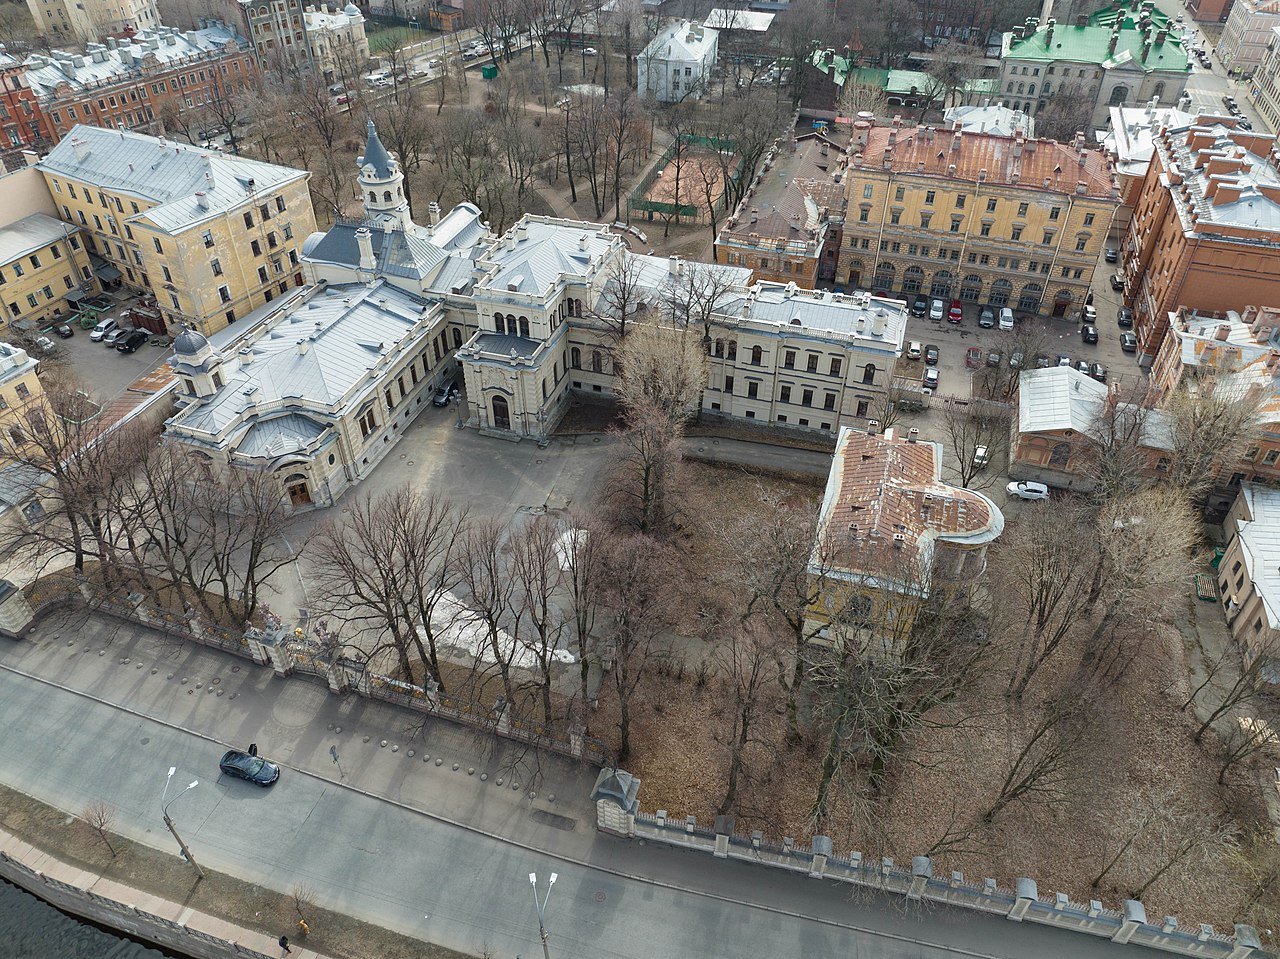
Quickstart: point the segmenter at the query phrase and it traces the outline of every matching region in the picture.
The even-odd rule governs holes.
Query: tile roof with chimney
[[[999,537],[1005,522],[1000,508],[983,493],[952,486],[940,480],[942,449],[939,443],[894,437],[892,429],[880,436],[844,427],[839,436],[821,509],[819,535],[830,547],[835,569],[824,569],[823,573],[878,588],[887,586],[929,592],[928,580],[938,547],[948,545],[962,550],[982,547]],[[914,577],[914,583],[900,579],[904,574]]]
[[[1049,140],[942,129],[904,126],[896,117],[893,126],[877,126],[867,131],[867,142],[860,155],[854,154],[854,166],[886,169],[896,174],[916,174],[992,184],[1018,186],[1052,192],[1111,199],[1119,194],[1110,160],[1102,151],[1086,148],[1081,134],[1070,145]]]

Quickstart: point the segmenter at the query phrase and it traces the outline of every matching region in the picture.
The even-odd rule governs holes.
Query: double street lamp
[[[168,813],[168,808],[182,796],[198,785],[198,780],[193,781],[182,791],[166,802],[167,791],[172,778],[176,771],[176,767],[170,767],[161,799],[162,813],[164,823],[178,843],[183,856],[193,867],[197,876],[197,881],[205,878],[205,874],[193,857],[189,849],[177,831],[175,826]]]
[[[544,955],[544,959],[549,959],[548,935],[545,926],[545,917],[544,912],[551,889],[557,878],[557,874],[553,872],[550,876],[546,892],[540,900],[538,894],[536,873],[530,873],[529,878],[533,891],[534,900],[538,918],[540,935]]]

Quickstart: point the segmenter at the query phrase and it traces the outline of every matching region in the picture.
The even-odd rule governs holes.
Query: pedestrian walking
[[[256,743],[252,743],[249,745],[248,754],[252,757],[256,757],[258,754],[258,748]]]
[[[279,945],[286,954],[288,954],[292,951],[289,945],[289,941],[287,936],[283,935],[278,940]]]

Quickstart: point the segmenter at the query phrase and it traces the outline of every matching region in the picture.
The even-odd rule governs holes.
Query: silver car
[[[1049,496],[1049,491],[1047,486],[1041,483],[1028,481],[1015,481],[1009,483],[1006,488],[1008,495],[1025,500],[1047,500]]]

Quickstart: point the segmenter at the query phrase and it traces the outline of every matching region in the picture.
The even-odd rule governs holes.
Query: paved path
[[[895,959],[941,959],[960,956],[1045,959],[1140,958],[1155,954],[1055,930],[936,907],[917,908],[867,893],[851,900],[845,886],[597,834],[577,816],[585,807],[582,795],[530,801],[521,793],[379,748],[349,741],[341,745],[349,787],[316,761],[328,750],[326,694],[302,680],[278,680],[227,659],[217,677],[203,672],[214,656],[94,621],[71,621],[33,641],[0,640],[0,782],[73,813],[99,798],[116,806],[121,833],[167,851],[173,843],[160,822],[158,799],[168,766],[178,766],[176,781],[201,781],[170,810],[201,864],[287,892],[299,880],[315,888],[320,904],[446,946],[505,957],[537,954],[537,934],[527,874],[560,874],[547,913],[556,958],[787,956]],[[269,791],[216,776],[216,764],[225,742],[243,743],[251,735],[286,766],[280,782]],[[343,699],[335,707],[358,734],[376,728],[367,704]],[[443,752],[463,748],[455,730],[428,730]],[[571,786],[571,773],[548,779],[543,788]],[[223,679],[210,694],[197,676]],[[479,831],[496,825],[504,838]]]

